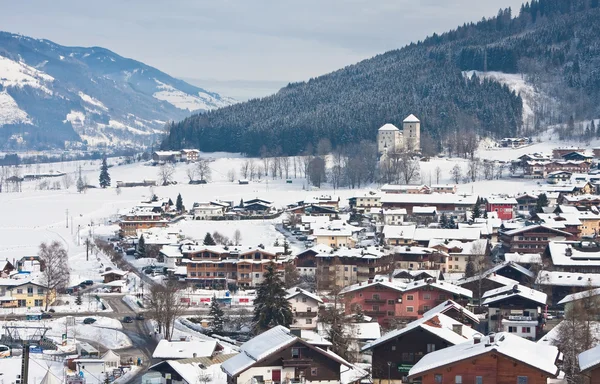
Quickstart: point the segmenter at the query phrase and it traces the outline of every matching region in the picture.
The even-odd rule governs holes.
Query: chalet
[[[167,384],[167,382],[171,384],[198,384],[198,377],[211,377],[212,382],[226,382],[226,375],[222,372],[216,372],[211,366],[221,364],[233,356],[237,355],[237,353],[231,354],[219,354],[212,357],[199,357],[186,359],[166,360],[160,362],[153,365],[147,369],[151,372],[155,372],[159,373],[162,379],[159,384]],[[149,381],[144,378],[143,383],[155,381]]]
[[[552,228],[561,230],[570,233],[567,240],[574,240],[580,238],[582,224],[578,217],[579,215],[570,213],[566,214],[556,213],[537,213],[532,216],[532,220],[538,223]]]
[[[559,205],[554,211],[555,214],[564,216],[565,214],[575,216],[580,222],[580,237],[596,237],[600,232],[600,213],[596,207],[591,207],[589,210],[584,207],[579,208],[572,206]]]
[[[310,196],[300,203],[304,205],[311,205],[329,207],[338,210],[339,208],[339,203],[340,199],[339,196],[333,195],[320,195],[316,196]]]
[[[182,152],[180,151],[156,151],[152,153],[152,158],[153,162],[158,163],[164,163],[171,162],[173,163],[177,162],[182,161]]]
[[[0,260],[0,278],[8,277],[9,276],[11,272],[15,270],[15,268],[12,263],[11,263],[7,260]]]
[[[294,261],[295,263],[296,269],[300,275],[307,276],[316,276],[317,270],[317,259],[316,255],[321,254],[329,254],[333,252],[333,248],[325,245],[320,245],[318,244],[295,255]]]
[[[416,229],[416,225],[385,225],[382,232],[384,240],[387,245],[395,245],[414,244],[414,234]]]
[[[533,266],[537,266],[542,265],[542,257],[541,253],[504,253],[504,261],[520,265],[527,269],[531,269]]]
[[[157,182],[154,180],[144,180],[140,181],[117,181],[115,185],[119,188],[140,187],[145,187],[156,186]]]
[[[456,240],[449,241],[444,239],[431,239],[428,246],[430,248],[436,249],[448,255],[446,258],[446,264],[442,271],[457,272],[464,272],[466,268],[467,263],[471,258],[475,260],[482,257],[489,255],[490,250],[489,241],[486,239],[480,239],[471,241],[463,242]]]
[[[25,256],[20,259],[16,262],[17,270],[20,272],[43,272],[45,269],[45,262],[37,254],[32,256]]]
[[[382,221],[384,225],[401,225],[404,221],[407,214],[406,209],[388,209],[386,210],[380,210],[383,217]]]
[[[345,287],[352,284],[366,282],[379,274],[384,274],[388,273],[391,266],[391,256],[384,254],[383,250],[376,247],[368,247],[366,248],[340,248],[330,252],[320,253],[316,255],[317,263],[317,278],[322,280],[324,285],[328,286],[333,285],[340,287]]]
[[[581,374],[585,377],[589,379],[589,384],[596,384],[600,383],[600,344],[592,348],[583,352],[578,355],[578,360],[579,370]]]
[[[516,163],[520,165],[524,169],[527,163],[527,162],[534,161],[550,161],[551,159],[549,155],[538,153],[532,153],[528,154],[524,154],[517,158],[518,161]]]
[[[384,184],[380,189],[382,192],[392,194],[427,194],[431,193],[431,189],[425,185],[402,185]]]
[[[526,194],[518,196],[514,199],[517,201],[517,211],[520,212],[527,213],[534,212],[537,206],[538,197],[534,195]]]
[[[437,313],[446,315],[447,316],[458,322],[474,329],[480,322],[479,318],[472,312],[467,309],[463,306],[459,304],[452,300],[447,300],[425,313],[423,316],[425,318]]]
[[[319,310],[319,306],[323,304],[323,300],[318,296],[301,288],[295,287],[289,289],[286,298],[292,307],[293,317],[292,325],[289,327],[293,329],[297,328],[302,329],[316,329],[317,323],[317,318]]]
[[[369,192],[354,196],[349,199],[349,204],[352,209],[357,211],[362,212],[371,208],[376,208],[381,207],[381,201],[380,203],[381,194],[374,192]]]
[[[101,273],[101,275],[104,283],[110,283],[114,281],[120,280],[124,280],[129,272],[118,270],[111,270]]]
[[[472,301],[473,305],[479,305],[481,301],[481,298],[485,292],[491,290],[507,286],[512,286],[519,283],[517,281],[503,276],[492,273],[485,273],[467,278],[458,279],[454,284],[469,290],[473,291],[473,299]]]
[[[251,382],[267,382],[280,383],[286,380],[298,382],[305,380],[312,383],[322,383],[341,382],[341,371],[352,367],[351,365],[332,352],[324,350],[309,343],[296,336],[288,329],[282,326],[276,326],[241,345],[239,354],[222,363],[221,368],[227,375],[227,384],[245,384]]]
[[[510,220],[514,218],[514,214],[518,204],[517,200],[513,198],[505,197],[494,196],[486,198],[486,208],[485,208],[487,212],[497,212],[498,218],[502,220]]]
[[[334,207],[325,205],[319,205],[309,204],[311,205],[306,205],[302,207],[301,213],[308,215],[315,216],[324,216],[332,218],[336,218],[339,214],[339,210]]]
[[[256,198],[246,201],[242,201],[243,205],[235,207],[244,210],[242,211],[250,212],[263,213],[271,210],[273,206],[272,202],[265,200]]]
[[[200,151],[196,149],[183,149],[179,152],[181,152],[181,157],[182,161],[192,162],[196,162],[199,158]]]
[[[485,292],[482,297],[483,301],[483,305],[488,307],[489,332],[503,332],[515,333],[520,336],[528,338],[535,339],[539,328],[541,330],[542,320],[541,316],[542,310],[547,304],[547,294],[518,284],[513,286],[506,286]]]
[[[583,194],[581,195],[563,195],[561,198],[559,203],[563,205],[568,205],[588,208],[600,206],[600,195]]]
[[[556,159],[560,159],[564,158],[565,155],[575,152],[581,153],[585,153],[585,148],[571,147],[560,147],[562,148],[557,148],[553,149],[552,154],[553,158]]]
[[[457,191],[457,186],[452,184],[435,184],[430,186],[431,192],[434,193],[448,193],[455,194]]]
[[[600,304],[600,288],[594,288],[576,292],[578,293],[572,293],[567,295],[556,304],[560,305],[564,305],[565,313],[569,313],[574,307],[579,306],[585,308],[597,308]],[[596,277],[600,277],[600,275],[596,275]],[[594,320],[600,320],[600,318],[598,318]]]
[[[400,209],[405,208],[410,215],[414,206],[432,206],[436,208],[436,211],[440,213],[445,212],[465,212],[470,209],[476,202],[478,196],[470,195],[461,195],[445,193],[419,194],[409,194],[387,193],[382,195],[381,200],[381,205],[383,209]]]
[[[418,228],[414,225],[398,225],[400,226],[385,225],[382,232],[387,245],[402,245],[411,244],[420,245],[425,247],[429,245],[431,239],[449,240],[454,240],[462,242],[474,241],[481,237],[481,228],[475,228],[450,229],[438,228]]]
[[[224,216],[226,211],[229,209],[229,205],[224,203],[218,202],[202,202],[198,203],[194,203],[191,211],[194,220],[209,220],[217,218]]]
[[[372,351],[372,362],[373,382],[388,382],[397,383],[406,382],[409,370],[420,360],[429,353],[468,341],[476,334],[474,330],[444,314],[438,313],[433,313],[427,316],[409,323],[406,327],[392,331],[363,347],[362,351]]]
[[[553,228],[544,224],[539,225],[528,225],[523,227],[500,232],[500,238],[503,249],[507,252],[543,252],[551,241],[563,241],[569,239],[572,235],[571,233],[561,230]]]
[[[472,292],[452,284],[431,279],[427,279],[404,284],[399,284],[389,281],[381,280],[363,284],[359,283],[345,288],[339,293],[344,297],[346,314],[353,313],[360,306],[366,315],[376,318],[380,324],[389,324],[394,320],[413,320],[419,318],[432,308],[449,299],[464,302],[472,297]]]
[[[578,242],[557,241],[550,242],[544,256],[551,260],[553,267],[556,271],[590,273],[600,273],[600,246],[594,242],[582,241]]]
[[[500,145],[503,147],[507,147],[514,148],[519,147],[530,144],[532,139],[528,138],[504,138],[500,140]]]
[[[140,211],[142,210],[129,213],[121,216],[119,224],[120,229],[119,233],[121,237],[132,236],[137,237],[137,231],[157,227],[162,228],[167,227],[169,221],[163,218],[161,213],[157,213],[150,211]]]
[[[390,253],[393,259],[394,266],[401,269],[409,270],[411,276],[411,280],[417,280],[415,273],[421,270],[427,270],[434,269],[428,273],[430,273],[443,271],[446,267],[447,254],[434,248],[421,247],[417,246],[395,246],[391,248]],[[440,274],[433,276],[430,274],[425,277],[433,277],[440,280]]]
[[[457,383],[471,383],[482,384],[487,380],[494,383],[538,384],[547,384],[549,378],[557,378],[561,373],[559,367],[561,355],[557,347],[553,346],[540,345],[515,335],[503,332],[481,337],[476,337],[463,343],[430,353],[426,355],[410,369],[408,378],[414,380],[420,378],[420,382],[424,384]]]
[[[316,238],[316,244],[325,245],[333,248],[348,247],[353,247],[356,241],[352,236],[352,231],[349,229],[338,229],[320,228],[314,230],[312,235]]]
[[[566,153],[561,156],[564,160],[571,161],[582,161],[586,162],[591,163],[594,157],[594,156],[586,154],[586,153],[579,151],[571,151],[573,152]]]
[[[554,172],[550,172],[546,177],[546,181],[550,184],[556,184],[569,182],[571,178],[572,174],[572,172],[566,171],[556,171]]]
[[[52,289],[48,290],[44,285],[31,281],[16,280],[16,284],[12,286],[7,287],[7,296],[10,296],[12,302],[16,302],[16,307],[45,307],[47,301],[49,306],[56,300],[56,290]]]
[[[596,273],[590,273],[568,272],[540,270],[536,280],[536,285],[543,289],[546,293],[550,295],[550,304],[554,304],[559,303],[571,294],[577,294],[588,290],[592,287],[600,287],[600,274]]]

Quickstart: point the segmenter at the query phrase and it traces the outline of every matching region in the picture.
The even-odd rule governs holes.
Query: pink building
[[[347,287],[340,293],[344,297],[346,314],[353,314],[360,307],[365,315],[376,318],[381,325],[388,325],[393,319],[406,320],[413,320],[421,317],[425,312],[447,300],[452,300],[463,303],[472,297],[472,292],[467,289],[445,282],[432,279],[420,280],[408,283],[398,282],[393,280],[379,280],[368,283],[360,283]]]

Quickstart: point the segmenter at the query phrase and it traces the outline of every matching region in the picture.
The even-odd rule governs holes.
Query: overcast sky
[[[500,7],[512,7],[514,16],[522,1],[510,0],[216,0],[109,0],[97,1],[75,0],[6,0],[0,2],[0,29],[53,41],[62,45],[99,46],[110,49],[123,56],[133,58],[180,78],[205,80],[213,84],[239,84],[268,86],[284,82],[304,80],[421,39],[435,32],[443,32],[460,24],[495,15]]]

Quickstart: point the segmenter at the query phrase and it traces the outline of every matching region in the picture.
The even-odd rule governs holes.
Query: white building
[[[288,294],[286,297],[292,308],[293,316],[292,326],[291,324],[290,328],[311,329],[316,329],[317,325],[317,320],[319,305],[323,304],[323,300],[318,296],[303,289],[295,287],[288,290]]]
[[[537,319],[530,316],[509,316],[508,319],[504,319],[502,322],[503,332],[507,332],[524,338],[530,340],[535,341],[536,337],[536,328],[538,324]]]
[[[382,126],[378,131],[378,151],[384,156],[389,153],[399,153],[404,150],[415,152],[420,151],[420,120],[411,114],[403,120],[403,130],[401,131],[394,125],[389,123]]]

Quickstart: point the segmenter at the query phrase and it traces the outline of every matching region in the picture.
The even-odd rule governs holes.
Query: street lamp
[[[391,367],[392,363],[388,361],[387,363],[388,367],[388,384],[391,384]]]

